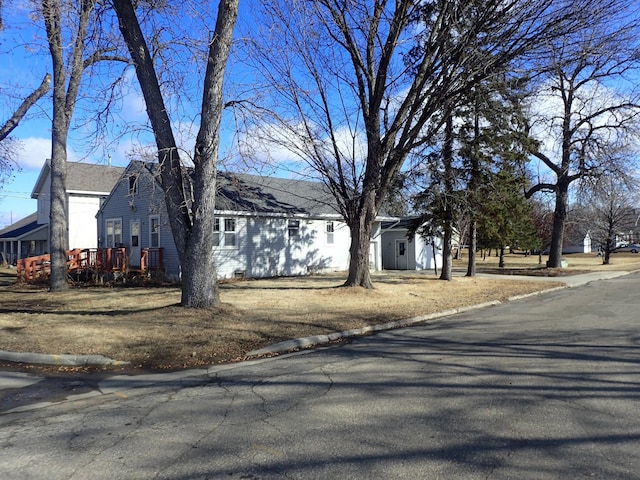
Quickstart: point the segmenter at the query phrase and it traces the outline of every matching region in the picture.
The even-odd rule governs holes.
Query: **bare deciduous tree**
[[[637,192],[638,182],[631,176],[622,174],[614,176],[610,175],[594,179],[593,183],[585,188],[581,196],[582,204],[581,219],[593,243],[598,245],[605,265],[611,263],[611,255],[614,251],[620,235],[626,236],[637,227],[637,216],[635,208],[638,198]],[[630,235],[629,242],[633,240]]]
[[[84,65],[85,43],[96,0],[79,2],[77,12],[73,6],[65,4],[63,9],[62,2],[51,0],[43,0],[41,6],[53,68],[53,93],[52,148],[50,164],[51,179],[50,188],[49,246],[51,258],[51,267],[50,288],[52,292],[68,289],[67,280],[68,220],[67,215],[68,210],[66,188],[67,140],[72,116],[80,87]],[[65,8],[71,8],[77,22],[64,23],[63,15],[70,13]],[[72,43],[71,52],[67,51],[67,42],[70,37]],[[64,28],[69,28],[71,32],[63,32]]]
[[[134,63],[157,144],[162,186],[165,196],[165,202],[175,243],[179,254],[182,273],[182,306],[197,308],[211,307],[219,303],[213,248],[215,198],[220,124],[223,108],[223,80],[238,10],[238,0],[220,0],[215,28],[210,38],[203,89],[200,128],[196,139],[192,190],[188,191],[168,113],[159,84],[154,63],[131,0],[113,0],[122,33]]]
[[[100,11],[96,8],[99,3],[95,0],[86,0],[79,2],[52,0],[43,0],[39,5],[39,11],[44,21],[47,43],[52,62],[53,80],[52,129],[52,148],[50,162],[50,189],[49,246],[51,258],[51,268],[50,287],[51,291],[60,291],[68,288],[67,280],[68,214],[66,183],[67,143],[72,119],[80,91],[85,70],[104,60],[124,60],[113,55],[113,46],[99,46],[103,24],[99,21]]]
[[[350,264],[346,286],[372,287],[369,269],[369,248],[375,219],[389,189],[410,153],[429,144],[451,110],[473,85],[502,70],[513,60],[540,44],[578,26],[585,1],[529,0],[434,0],[425,2],[373,0],[321,0],[314,2],[284,0],[264,3],[264,30],[258,31],[254,43],[259,72],[275,102],[268,107],[271,117],[269,128],[262,130],[270,142],[278,142],[310,165],[330,188],[351,233]]]
[[[549,145],[543,141],[550,136],[555,144],[552,148],[538,150],[534,155],[551,173],[552,179],[540,178],[527,193],[528,197],[540,191],[551,192],[556,197],[548,266],[556,268],[561,266],[563,240],[570,186],[585,178],[613,174],[621,170],[620,157],[612,157],[608,153],[626,143],[637,141],[640,116],[640,93],[633,75],[638,73],[640,44],[640,14],[636,2],[620,0],[612,2],[596,2],[600,7],[599,13],[590,24],[577,33],[549,44],[547,75],[535,102],[543,107],[536,121],[540,126],[533,125],[533,131],[537,132],[542,146]]]

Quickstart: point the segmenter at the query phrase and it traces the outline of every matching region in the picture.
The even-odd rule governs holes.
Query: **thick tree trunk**
[[[50,184],[50,203],[49,244],[51,263],[50,289],[54,292],[68,289],[67,279],[68,221],[68,202],[66,188],[67,139],[85,64],[83,58],[86,38],[92,12],[95,4],[95,0],[79,2],[78,14],[72,23],[71,32],[72,42],[62,33],[66,23],[62,20],[62,3],[51,0],[42,0],[42,9],[53,69],[53,108],[52,131],[52,152],[50,162],[51,179]],[[69,44],[74,46],[69,52]]]
[[[476,274],[476,259],[477,237],[477,222],[471,219],[469,227],[469,242],[468,246],[469,254],[466,276],[470,277],[474,277]]]
[[[215,264],[215,257],[213,247],[215,198],[216,192],[217,144],[211,145],[207,148],[202,147],[201,151],[206,159],[196,157],[194,179],[193,223],[186,238],[186,249],[188,255],[182,255],[182,280],[181,305],[185,307],[198,308],[206,308],[215,306],[220,303]],[[196,141],[196,151],[203,144]]]
[[[369,289],[373,288],[373,284],[371,280],[369,256],[370,256],[370,249],[371,235],[373,227],[373,220],[371,220],[371,213],[367,214],[363,214],[358,216],[349,226],[351,235],[350,251],[350,259],[348,277],[343,286],[350,287],[358,286]],[[375,214],[372,218],[375,219]]]
[[[566,219],[566,214],[568,195],[568,185],[563,182],[558,182],[555,207],[552,233],[549,257],[547,263],[547,267],[552,268],[557,268],[561,267],[563,244],[564,227]]]
[[[354,200],[355,204],[351,208],[346,220],[350,230],[351,240],[349,252],[350,258],[348,277],[344,284],[347,288],[357,286],[369,289],[374,288],[371,279],[369,257],[370,259],[370,250],[371,236],[378,211],[380,198],[376,196],[376,192],[371,189],[362,193],[360,197]],[[379,172],[371,172],[366,175],[371,176],[379,175]],[[375,181],[370,179],[369,184]]]
[[[152,60],[133,7],[131,0],[113,0],[122,34],[132,56],[158,146],[163,188],[174,240],[179,252],[182,271],[182,290],[181,305],[186,307],[205,308],[219,304],[219,298],[213,249],[214,220],[217,162],[219,143],[219,129],[223,106],[223,80],[238,10],[238,0],[220,0],[215,29],[210,42],[203,91],[202,109],[200,119],[201,124],[196,141],[194,160],[193,191],[193,201],[189,212],[189,200],[185,194],[179,158],[170,122],[165,107]]]
[[[373,288],[373,284],[371,280],[369,260],[370,250],[371,226],[368,227],[359,225],[354,228],[350,228],[351,233],[350,258],[348,277],[343,286],[352,287],[357,286],[369,289]]]
[[[68,289],[67,257],[66,253],[69,248],[68,241],[68,201],[66,191],[66,163],[67,159],[66,148],[67,132],[60,132],[56,126],[55,113],[54,114],[54,124],[52,136],[52,157],[50,161],[50,203],[49,226],[49,247],[51,263],[50,290],[56,292]]]
[[[505,249],[502,245],[499,251],[499,265],[498,263],[499,268],[504,268],[505,266]]]
[[[193,231],[188,243],[190,255],[186,256],[181,266],[182,272],[181,305],[185,307],[198,308],[206,308],[215,306],[220,303],[218,287],[214,262],[215,258],[214,252],[212,247],[213,243],[211,236],[213,229],[209,222],[200,222]]]
[[[199,308],[207,308],[216,306],[220,303],[213,246],[217,164],[218,143],[204,140],[200,134],[196,142],[196,151],[200,153],[196,155],[194,178],[193,220],[191,226],[186,235],[186,254],[181,256],[182,276],[181,303],[182,307]]]
[[[49,218],[50,286],[52,292],[65,291],[68,287],[67,279],[68,275],[67,267],[68,233],[68,204],[66,186],[67,141],[71,115],[75,97],[69,99],[67,89],[67,73],[65,67],[64,49],[62,45],[62,33],[60,5],[50,2],[43,2],[43,12],[53,67],[52,143],[50,163]],[[79,77],[74,85],[78,87]]]

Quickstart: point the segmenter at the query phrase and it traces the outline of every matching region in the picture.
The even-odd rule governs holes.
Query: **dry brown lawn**
[[[288,339],[345,330],[407,318],[537,291],[557,284],[498,278],[466,278],[458,275],[450,282],[439,281],[433,272],[386,272],[374,275],[375,290],[369,291],[358,288],[339,288],[345,277],[343,273],[305,277],[237,281],[221,285],[222,307],[205,311],[179,308],[180,291],[174,287],[84,288],[74,287],[67,292],[51,294],[44,287],[14,285],[14,271],[3,269],[0,275],[0,318],[0,350],[61,354],[99,354],[118,360],[130,362],[130,366],[117,368],[133,372],[151,369],[176,369],[210,365],[243,359],[249,351]],[[537,257],[509,255],[504,273],[523,273],[554,276],[601,269],[622,270],[640,270],[640,255],[618,254],[613,265],[603,266],[595,255],[568,256],[569,268],[561,271],[540,268]],[[478,271],[495,271],[497,258],[492,257],[478,260]],[[455,267],[464,267],[464,261],[456,261]],[[67,367],[54,367],[60,370],[73,370]]]

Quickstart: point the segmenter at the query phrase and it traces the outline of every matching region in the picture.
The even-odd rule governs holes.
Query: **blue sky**
[[[124,64],[113,63],[102,67],[95,76],[85,75],[85,87],[81,90],[68,142],[68,160],[126,166],[132,157],[140,158],[141,153],[152,154],[154,147],[153,136],[150,131],[144,101],[138,87],[132,67],[125,69],[123,87],[113,102],[108,132],[98,141],[91,135],[93,124],[84,120],[93,116],[96,106],[101,106],[101,95],[106,82],[123,73]],[[4,28],[0,33],[0,122],[6,121],[24,98],[39,85],[45,73],[53,71],[41,19],[34,21],[29,18],[30,8],[29,2],[17,0],[3,3]],[[11,135],[21,143],[16,159],[18,166],[13,175],[0,189],[0,229],[36,211],[38,205],[30,196],[43,164],[51,154],[51,94],[40,100]],[[169,105],[179,118],[173,125],[178,145],[188,154],[192,149],[197,128],[197,113],[199,105],[197,85],[191,85],[194,96],[187,93],[177,100],[180,105]],[[197,79],[199,65],[185,63],[185,67]],[[89,142],[98,143],[97,148],[90,148]]]

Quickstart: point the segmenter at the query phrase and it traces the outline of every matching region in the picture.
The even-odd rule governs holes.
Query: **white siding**
[[[96,215],[100,206],[100,198],[96,197],[82,196],[77,196],[71,195],[68,200],[69,244],[69,249],[80,248],[96,248],[98,236]]]
[[[414,242],[415,246],[415,270],[433,270],[436,266],[436,262],[438,268],[442,267],[442,238],[435,238],[436,255],[434,259],[433,246],[420,236],[416,235]]]
[[[350,231],[343,221],[333,220],[333,244],[327,242],[327,219],[310,219],[299,217],[299,234],[297,238],[289,238],[288,221],[290,217],[269,215],[269,216],[220,214],[219,219],[232,218],[236,221],[236,245],[215,247],[217,274],[219,278],[231,278],[242,275],[253,278],[289,275],[302,275],[312,272],[348,270],[349,260]],[[148,172],[139,179],[137,195],[130,196],[128,174],[135,172],[135,164],[131,164],[98,215],[98,232],[101,247],[105,245],[105,218],[122,218],[123,242],[129,248],[130,236],[130,219],[140,219],[140,243],[142,248],[150,246],[150,215],[160,215],[160,245],[163,249],[163,261],[166,278],[178,281],[180,274],[179,259],[168,222],[162,191]],[[379,257],[374,261],[381,266],[380,248],[376,248]],[[380,247],[380,238],[372,240]]]
[[[42,193],[38,195],[37,204],[38,207],[37,212],[37,220],[38,224],[47,224],[47,226],[49,222],[50,202],[50,197],[49,193]]]
[[[219,278],[230,278],[241,275],[254,278],[279,276],[302,275],[312,272],[346,270],[348,266],[349,230],[342,222],[334,221],[334,242],[331,246],[326,244],[326,220],[299,219],[299,234],[295,237],[289,237],[288,218],[282,217],[237,217],[238,246],[234,248],[223,247],[215,248],[217,263],[217,274]]]
[[[434,259],[432,246],[424,239],[420,235],[416,235],[409,240],[407,237],[407,230],[399,228],[392,230],[386,231],[381,235],[382,239],[382,265],[383,269],[394,269],[398,268],[396,261],[396,248],[395,244],[397,240],[405,240],[407,249],[407,264],[406,268],[410,270],[430,270],[435,267],[434,262],[437,262],[438,267],[442,266],[441,249],[441,240],[436,238],[436,259]]]
[[[38,224],[47,224],[47,226],[49,222],[50,206],[50,174],[47,174],[42,185],[44,186],[43,190],[38,192],[37,202],[38,206],[37,213],[38,213],[37,220]]]

